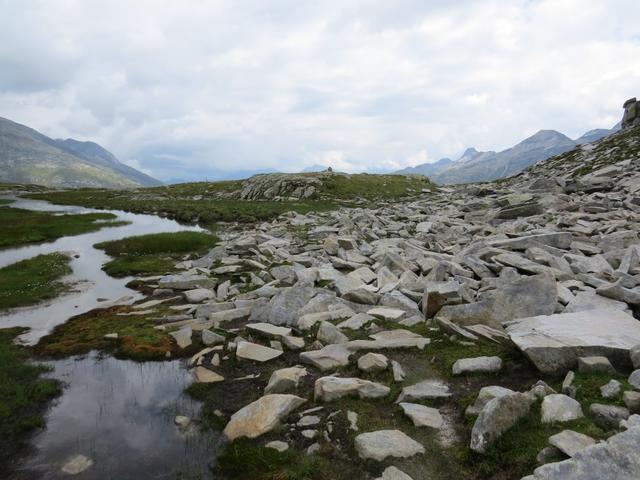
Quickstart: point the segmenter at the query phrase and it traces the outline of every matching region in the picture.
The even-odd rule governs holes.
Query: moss
[[[32,305],[55,297],[68,290],[69,286],[63,283],[59,279],[72,272],[69,266],[69,257],[59,253],[42,255],[15,263],[0,269],[0,310],[5,309]]]
[[[110,276],[119,277],[147,274],[162,274],[174,271],[174,266],[185,254],[194,255],[201,255],[217,244],[218,238],[210,234],[199,232],[173,232],[130,237],[120,240],[99,243],[94,246],[105,251],[109,255],[116,258],[108,262],[103,268]]]
[[[156,329],[154,321],[146,316],[126,315],[127,309],[123,307],[115,307],[110,309],[94,310],[88,313],[74,317],[65,323],[56,327],[52,333],[42,338],[33,350],[39,355],[49,357],[62,357],[86,353],[92,350],[100,350],[109,351],[119,358],[128,358],[138,360],[158,360],[166,358],[167,351],[173,356],[186,355],[193,352],[187,349],[183,350],[178,349],[171,336],[164,331]],[[104,339],[105,335],[118,332],[118,340]]]
[[[35,429],[44,427],[45,423],[42,413],[48,401],[59,395],[61,391],[61,385],[57,380],[40,378],[48,371],[47,367],[30,363],[27,349],[13,343],[15,337],[25,332],[25,328],[12,328],[10,329],[0,329],[0,473],[4,478],[3,468],[19,449],[23,447],[28,434]]]
[[[291,449],[284,452],[279,452],[274,449],[258,446],[248,440],[236,440],[227,447],[223,454],[219,456],[217,470],[233,479],[254,480],[319,480],[353,478],[349,476],[348,466],[334,463],[321,454],[308,455]]]
[[[95,231],[108,226],[118,226],[126,224],[126,222],[113,222],[118,217],[109,213],[97,213],[58,215],[48,212],[32,211],[7,207],[0,207],[0,224],[2,228],[0,232],[0,248],[13,247],[33,243],[52,241],[64,236],[77,235]]]
[[[625,376],[618,374],[593,373],[589,374],[581,373],[577,373],[573,384],[576,388],[576,399],[583,405],[583,409],[588,413],[589,407],[592,403],[610,404],[612,405],[625,406],[622,400],[622,391],[629,390],[633,390]],[[621,392],[617,397],[610,399],[603,398],[599,389],[613,379],[618,380],[622,385]]]
[[[503,434],[490,448],[485,454],[478,454],[466,449],[460,453],[466,464],[476,469],[479,478],[487,478],[499,471],[503,478],[519,478],[531,474],[537,465],[536,460],[537,455],[544,447],[548,446],[548,438],[566,429],[573,430],[590,436],[596,439],[606,438],[606,434],[589,420],[585,418],[565,423],[545,424],[541,423],[540,403],[535,403],[527,417],[522,419],[512,428]]]

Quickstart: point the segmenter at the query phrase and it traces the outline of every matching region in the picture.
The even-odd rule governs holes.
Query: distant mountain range
[[[28,127],[0,117],[0,182],[30,183],[54,187],[86,187],[127,188],[163,185],[161,182],[120,162],[113,154],[94,142],[83,142],[72,139],[52,139]]]
[[[570,150],[579,145],[596,141],[616,131],[621,127],[617,125],[610,129],[598,129],[587,132],[577,139],[573,140],[559,132],[552,130],[542,130],[524,140],[513,147],[500,152],[480,152],[473,148],[468,148],[461,157],[454,161],[444,158],[433,163],[427,163],[403,169],[393,173],[402,174],[419,174],[428,176],[432,181],[441,184],[452,184],[490,181],[516,174],[530,166],[543,160]]]

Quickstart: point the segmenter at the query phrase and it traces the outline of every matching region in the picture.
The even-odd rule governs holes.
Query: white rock
[[[389,457],[400,458],[405,458],[426,452],[423,446],[399,430],[381,430],[377,431],[359,434],[355,439],[355,447],[359,455],[363,459],[372,459],[378,461],[382,461]]]
[[[565,430],[549,437],[549,444],[557,448],[571,458],[580,451],[596,443],[595,440],[588,436],[571,430]]]
[[[283,441],[279,441],[275,440],[275,441],[268,442],[265,446],[266,448],[270,448],[282,453],[283,452],[289,449],[289,444]]]
[[[542,402],[541,409],[541,423],[565,422],[584,417],[580,403],[568,396],[561,394],[553,394],[545,397]]]
[[[290,367],[288,368],[280,369],[273,372],[267,385],[265,388],[265,394],[272,393],[282,393],[297,388],[301,379],[307,375],[307,369],[300,367]]]
[[[420,427],[424,426],[436,429],[442,428],[444,424],[444,420],[441,415],[438,409],[433,408],[418,404],[402,402],[399,405],[403,410],[406,416],[410,418],[415,426]]]
[[[241,437],[255,438],[270,431],[292,412],[307,400],[294,395],[284,394],[270,394],[264,396],[239,410],[230,419],[223,432],[227,439],[231,441]]]
[[[93,464],[93,460],[83,455],[78,454],[71,457],[67,460],[61,469],[63,473],[70,475],[77,475],[85,471],[90,468]]]
[[[204,383],[215,383],[223,381],[224,377],[204,367],[199,366],[194,369],[194,375],[197,382]]]
[[[283,351],[244,341],[240,341],[237,345],[236,352],[236,358],[245,359],[260,362],[265,362],[278,357],[283,354]]]
[[[366,372],[379,371],[386,370],[389,362],[386,356],[381,354],[373,353],[368,353],[358,358],[357,365],[359,369]]]
[[[387,396],[391,392],[389,388],[378,383],[356,378],[347,378],[329,376],[316,379],[314,390],[314,397],[316,401],[332,401],[347,396],[357,396],[361,398],[379,398]]]
[[[429,379],[410,386],[404,387],[396,401],[398,403],[405,401],[412,401],[428,399],[441,399],[450,397],[451,395],[449,388],[446,384],[439,380]]]
[[[455,362],[452,368],[453,375],[459,375],[465,373],[481,372],[486,373],[496,372],[502,369],[502,359],[499,357],[490,357],[482,356],[484,357],[466,358],[460,359]]]

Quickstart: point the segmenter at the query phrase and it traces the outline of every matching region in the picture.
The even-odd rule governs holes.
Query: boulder
[[[381,354],[373,353],[368,353],[358,358],[357,365],[359,369],[365,372],[382,371],[387,369],[389,362],[386,356]]]
[[[615,374],[616,372],[614,368],[611,364],[607,357],[601,356],[592,356],[588,357],[578,357],[578,371],[581,373],[598,373]]]
[[[571,430],[565,430],[549,437],[549,443],[568,456],[572,457],[582,450],[596,444],[595,440],[588,436]]]
[[[458,375],[468,373],[477,373],[475,372],[489,373],[496,372],[502,369],[502,359],[499,357],[490,357],[482,356],[484,357],[466,358],[460,359],[455,362],[452,368],[453,375]]]
[[[191,326],[185,326],[178,330],[168,334],[174,338],[178,346],[182,349],[189,347],[192,343],[192,330]]]
[[[202,383],[215,383],[219,382],[224,381],[224,377],[202,366],[199,366],[194,369],[194,375],[197,382]]]
[[[297,388],[302,378],[308,374],[305,368],[297,367],[290,367],[288,368],[280,369],[273,372],[265,389],[265,394],[276,393],[282,393]]]
[[[425,450],[423,446],[399,430],[382,430],[359,434],[354,441],[355,447],[360,457],[365,460],[370,459],[378,461],[384,461],[387,457],[402,458],[406,458],[425,453]]]
[[[348,343],[349,339],[345,334],[341,332],[339,328],[329,322],[323,321],[321,323],[317,333],[317,339],[325,345],[340,344]]]
[[[590,412],[594,422],[605,431],[610,430],[617,429],[621,421],[627,419],[630,415],[629,410],[623,407],[611,405],[607,405],[594,403],[590,405]]]
[[[547,464],[537,468],[533,475],[533,480],[601,480],[605,479],[626,480],[635,480],[640,478],[640,439],[640,428],[632,428],[626,431],[610,437],[606,442],[599,443],[578,452],[570,459],[560,462]]]
[[[506,331],[513,342],[534,364],[543,373],[553,375],[562,375],[577,365],[577,358],[585,356],[605,356],[615,365],[623,368],[630,363],[629,352],[632,347],[640,342],[640,322],[622,311],[606,309],[523,318],[506,324]]]
[[[383,472],[382,476],[375,480],[413,480],[411,477],[396,467],[395,466],[391,466],[386,468]]]
[[[389,388],[378,383],[356,378],[347,378],[329,376],[316,379],[314,390],[314,397],[316,401],[332,401],[347,396],[356,396],[360,398],[379,398],[387,396],[390,392]]]
[[[232,415],[230,420],[224,429],[223,433],[230,442],[241,437],[255,438],[270,431],[274,428],[293,411],[307,401],[297,396],[288,394],[268,394],[244,407]]]
[[[482,299],[475,303],[458,305],[447,305],[441,308],[435,318],[442,318],[459,325],[483,324],[502,329],[502,322],[539,315],[549,315],[554,312],[557,299],[556,281],[551,274],[541,274],[528,277],[524,277],[502,286],[498,289],[486,294]]]
[[[69,458],[64,464],[61,469],[62,472],[68,475],[77,475],[89,469],[94,463],[92,459],[84,455],[78,454]]]
[[[612,379],[606,384],[600,387],[601,394],[603,398],[609,399],[618,397],[620,394],[622,389],[622,385],[618,380]]]
[[[515,425],[517,421],[525,416],[529,413],[532,402],[532,398],[519,392],[516,392],[496,397],[488,402],[484,407],[478,416],[472,429],[470,447],[474,452],[484,453],[490,445],[494,442],[505,432]]]
[[[428,379],[413,385],[409,386],[403,388],[396,402],[399,403],[406,401],[435,400],[447,398],[451,396],[448,386],[442,381],[434,379]]]
[[[474,403],[468,406],[465,412],[465,416],[473,416],[479,414],[487,403],[493,399],[514,393],[514,391],[500,386],[487,386],[480,389],[478,395]]]
[[[211,331],[207,329],[203,329],[201,335],[202,343],[207,346],[217,345],[220,344],[224,344],[227,338],[217,333]]]
[[[437,409],[418,404],[402,402],[398,404],[402,408],[405,415],[410,418],[415,426],[420,427],[424,426],[436,429],[441,429],[444,424],[444,420]]]
[[[254,343],[243,341],[237,343],[236,354],[236,358],[261,362],[265,362],[278,357],[284,353],[282,351]]]
[[[563,394],[552,394],[545,397],[542,402],[541,409],[541,419],[542,423],[565,422],[575,420],[584,416],[580,403],[574,399]]]
[[[188,290],[184,292],[185,298],[188,303],[200,303],[206,300],[211,299],[216,297],[213,291],[209,289],[200,288],[198,289]]]

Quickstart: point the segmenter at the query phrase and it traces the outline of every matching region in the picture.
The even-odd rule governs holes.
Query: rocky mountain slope
[[[619,126],[609,129],[598,129],[587,132],[575,141],[556,131],[550,130],[542,130],[511,148],[500,152],[480,152],[473,148],[467,149],[460,158],[455,161],[443,159],[431,164],[424,164],[404,169],[397,172],[402,174],[411,173],[422,174],[439,184],[455,184],[494,180],[513,175],[538,162],[572,149],[578,145],[594,142],[617,131]]]
[[[90,187],[127,188],[162,185],[160,182],[120,162],[109,152],[93,142],[80,142],[72,139],[62,140],[54,140],[30,128],[0,117],[0,182],[8,182],[37,184],[55,187]]]
[[[640,224],[640,126],[630,123],[620,132],[539,163],[513,177],[496,182],[421,190],[408,200],[390,200],[327,212],[285,213],[275,220],[251,225],[228,225],[218,231],[223,241],[204,257],[178,263],[179,273],[146,280],[147,288],[164,301],[157,325],[169,331],[180,348],[198,352],[191,358],[196,391],[207,412],[214,412],[232,446],[218,461],[238,478],[258,478],[266,470],[275,479],[284,463],[288,469],[314,461],[316,478],[487,479],[568,480],[603,479],[630,480],[640,478]],[[269,456],[276,460],[259,465],[243,459]],[[154,308],[147,301],[136,308]]]

